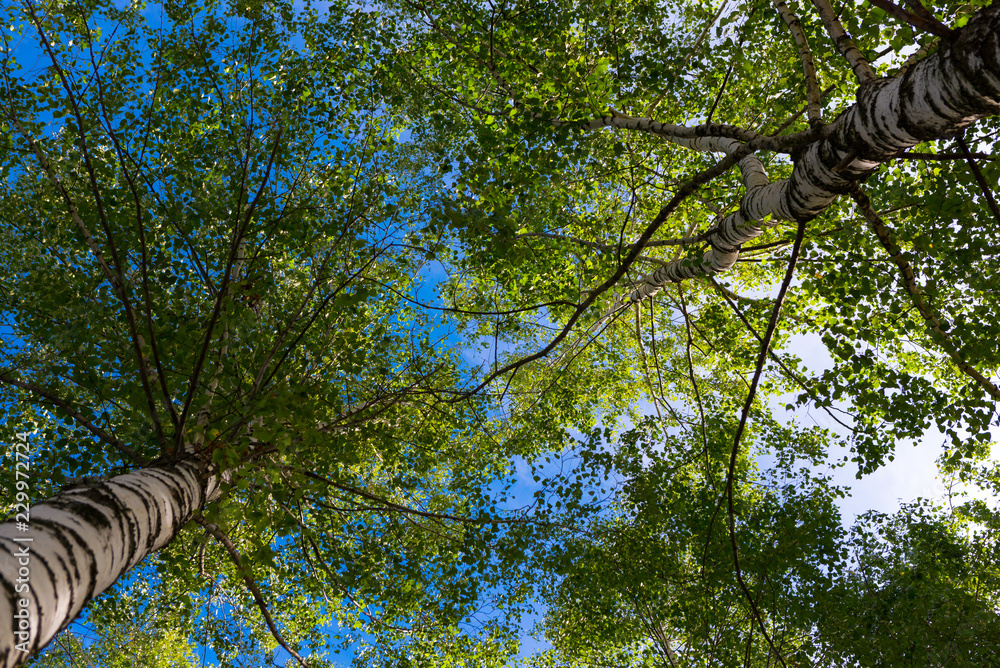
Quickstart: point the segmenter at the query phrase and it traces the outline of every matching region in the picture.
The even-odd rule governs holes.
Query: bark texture
[[[42,648],[82,611],[83,607],[149,554],[166,546],[216,489],[215,481],[203,482],[203,468],[191,462],[143,469],[101,482],[91,482],[70,489],[32,508],[26,522],[22,515],[0,525],[0,667],[9,668],[19,665]]]
[[[728,270],[735,264],[741,245],[762,233],[765,226],[781,220],[806,221],[817,216],[839,196],[849,191],[851,185],[871,174],[879,165],[921,142],[948,137],[979,119],[1000,112],[1000,7],[995,5],[980,12],[960,31],[956,40],[906,71],[901,77],[872,80],[858,89],[857,102],[840,115],[824,133],[826,138],[809,144],[796,158],[792,177],[770,184],[759,160],[750,155],[739,162],[746,191],[739,211],[727,217],[706,235],[711,248],[700,258],[679,259],[651,273],[623,299],[624,303],[642,301],[668,284]],[[690,138],[690,133],[672,133],[670,127],[644,119],[612,118],[602,120],[603,125],[645,130],[695,150],[731,153],[745,144],[737,138],[707,137]]]

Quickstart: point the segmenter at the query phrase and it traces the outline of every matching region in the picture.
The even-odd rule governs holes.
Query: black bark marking
[[[144,511],[144,517],[140,518],[136,510],[126,506],[125,511],[131,519],[130,536],[132,544],[132,549],[128,557],[128,563],[132,563],[136,554],[141,550],[145,553],[151,549],[158,531],[150,528],[150,521],[159,524],[158,517],[161,509],[140,477],[140,481],[126,480],[116,481],[115,484],[136,496]],[[147,532],[145,540],[140,543],[140,537],[143,530],[143,523]]]
[[[80,608],[91,598],[97,578],[96,558],[88,543],[77,532],[74,527],[46,519],[32,519],[32,524],[46,529],[48,535],[59,543],[63,550],[64,554],[57,552],[54,556],[58,563],[58,570],[61,570],[69,590],[69,598],[68,605],[70,610],[76,610],[79,591],[82,583],[88,591]],[[53,609],[46,609],[40,600],[36,601],[38,612],[38,627],[41,628],[48,616],[54,614],[54,608],[58,608],[60,596],[57,584],[57,566],[41,560],[49,575],[49,580],[53,587]],[[83,576],[81,566],[77,559],[77,550],[68,538],[73,538],[88,562],[87,577]],[[41,634],[36,632],[34,640],[35,650],[40,648]],[[72,618],[60,625],[60,629],[72,622]]]
[[[134,523],[130,515],[129,510],[112,485],[107,483],[103,483],[101,488],[106,494],[111,495],[114,499],[117,512],[114,513],[112,517],[118,524],[118,530],[125,539],[119,547],[118,556],[119,560],[125,560],[126,554],[130,552],[134,547],[135,539],[131,541],[131,546],[127,539],[131,534]],[[111,546],[113,550],[115,546]]]

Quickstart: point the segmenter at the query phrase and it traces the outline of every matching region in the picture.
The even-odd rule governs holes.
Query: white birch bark
[[[728,270],[736,263],[741,245],[760,235],[766,226],[782,220],[801,221],[815,218],[852,184],[871,174],[879,165],[919,143],[951,135],[979,119],[1000,112],[1000,7],[995,5],[978,13],[960,32],[957,39],[897,77],[871,81],[859,89],[857,102],[837,118],[826,138],[808,145],[796,159],[792,177],[770,184],[759,160],[750,155],[739,163],[746,191],[739,210],[711,229],[706,240],[712,246],[702,257],[676,260],[644,277],[636,287],[617,301],[619,305],[641,301],[671,283]],[[737,138],[694,137],[697,131],[624,116],[614,116],[596,120],[593,125],[646,131],[695,150],[731,153],[745,144]]]
[[[197,510],[219,490],[214,477],[203,481],[203,468],[190,462],[143,469],[101,482],[92,482],[70,489],[32,507],[26,522],[22,515],[0,525],[0,668],[16,667],[36,653],[81,612],[83,607],[149,554],[166,546]]]

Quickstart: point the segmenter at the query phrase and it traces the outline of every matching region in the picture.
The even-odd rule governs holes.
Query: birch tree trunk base
[[[143,469],[104,481],[77,486],[31,508],[26,522],[24,513],[0,525],[0,667],[9,668],[19,665],[37,652],[74,619],[91,600],[110,587],[122,575],[152,553],[166,546],[209,496],[208,485],[202,482],[203,466],[184,461],[178,464]]]

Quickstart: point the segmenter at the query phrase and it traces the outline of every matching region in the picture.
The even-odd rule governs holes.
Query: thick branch
[[[700,138],[719,145],[722,140],[733,140],[737,146],[740,143],[753,143],[755,151],[768,151],[780,153],[790,153],[834,132],[837,121],[821,130],[820,136],[815,129],[784,135],[766,136],[736,125],[708,123],[695,126],[675,125],[660,122],[651,118],[635,117],[612,110],[610,114],[580,123],[556,120],[552,121],[554,126],[573,125],[582,130],[599,130],[607,128],[637,131],[655,135],[684,146],[697,148],[689,143]],[[722,148],[707,149],[701,150],[727,150]]]
[[[807,90],[807,110],[810,126],[815,127],[821,122],[820,94],[815,65],[807,39],[800,20],[783,0],[775,0],[774,4],[792,35],[797,47],[802,64]]]
[[[742,244],[762,234],[764,227],[779,220],[805,221],[817,216],[840,195],[887,160],[917,144],[954,133],[979,118],[1000,112],[1000,8],[994,7],[980,12],[962,31],[960,37],[898,78],[878,80],[860,88],[858,102],[822,131],[823,138],[810,144],[797,159],[791,178],[769,184],[760,161],[751,156],[739,160],[746,192],[739,209],[708,231],[706,239],[712,248],[699,258],[682,258],[645,276],[640,286],[629,292],[628,301],[637,301],[653,295],[669,283],[726,271],[736,263]],[[670,141],[697,150],[731,152],[738,148],[757,149],[757,139],[744,145],[735,139],[702,137],[695,139],[676,137]]]
[[[804,113],[808,110],[808,104],[801,107],[798,111],[787,118],[778,126],[776,130],[772,132],[772,136],[778,136],[793,123]],[[835,85],[829,86],[820,93],[821,100],[829,95],[836,89]],[[891,46],[886,48],[875,55],[875,60],[889,53],[893,50]],[[903,73],[902,71],[897,74],[901,76]]]
[[[828,0],[812,0],[819,11],[823,23],[839,51],[851,66],[860,84],[866,84],[878,78],[868,61],[856,46],[841,24]]]
[[[932,16],[921,16],[910,12],[887,0],[867,0],[872,4],[894,17],[922,31],[931,33],[949,41],[955,37],[956,32],[943,24]]]
[[[646,244],[682,201],[702,185],[739,163],[746,192],[739,211],[728,216],[706,234],[711,248],[699,258],[681,258],[643,278],[641,285],[616,300],[610,311],[599,319],[595,327],[629,303],[651,297],[667,284],[726,271],[736,264],[742,244],[762,234],[764,227],[780,220],[807,221],[817,216],[854,183],[872,173],[879,165],[912,146],[948,135],[1000,109],[1000,7],[990,7],[978,13],[961,32],[959,38],[897,78],[872,81],[858,91],[858,102],[842,114],[833,125],[801,134],[798,140],[808,144],[797,158],[791,178],[770,184],[759,160],[749,154],[764,148],[773,138],[761,136],[746,143],[730,138],[697,136],[690,128],[681,128],[689,137],[667,136],[670,141],[697,150],[728,153],[726,158],[681,186],[636,242],[617,270],[576,307],[557,336],[541,349],[494,372],[471,391],[476,392],[498,377],[549,354],[569,333],[588,308],[623,278]],[[662,124],[617,114],[593,121],[593,128],[612,126],[631,129]]]

